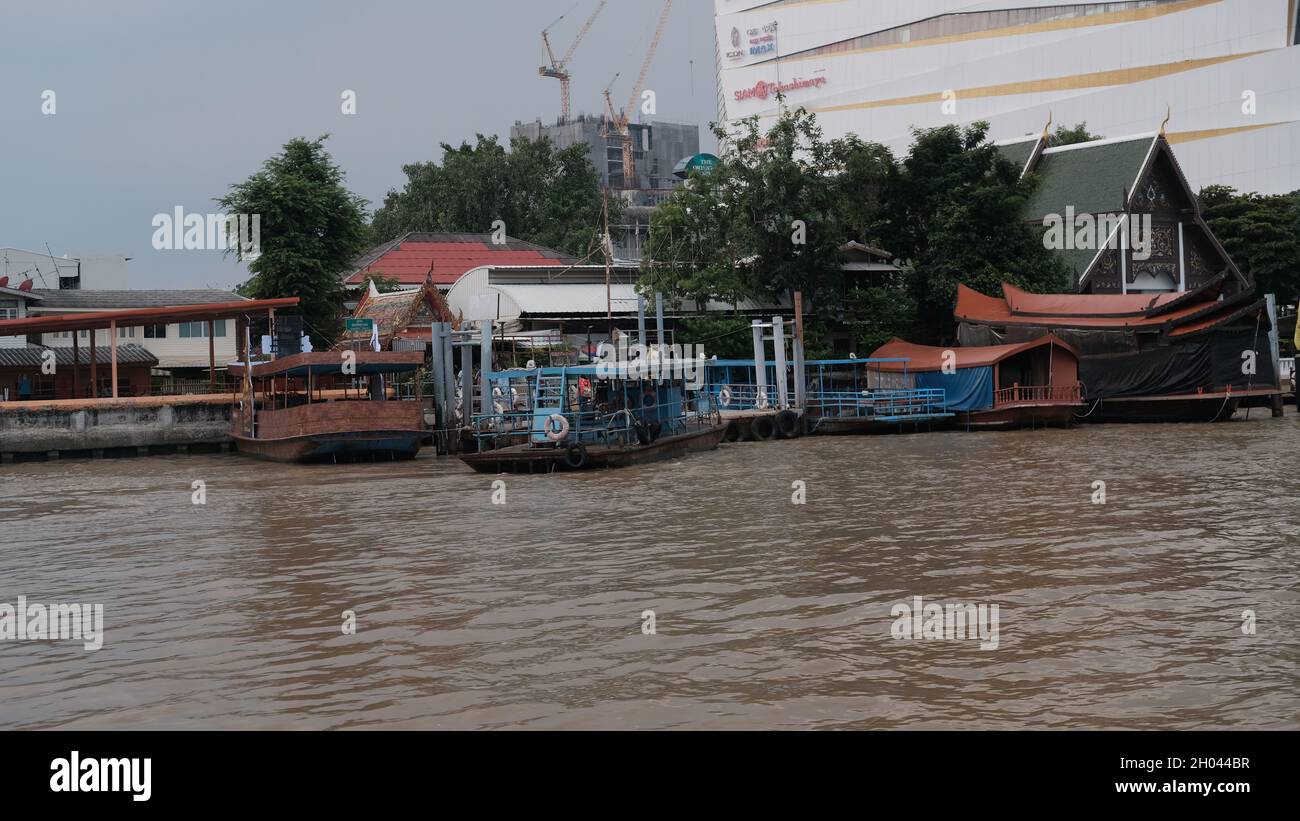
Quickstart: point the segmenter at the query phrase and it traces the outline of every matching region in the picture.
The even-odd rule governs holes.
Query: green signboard
[[[674,175],[683,179],[687,178],[693,172],[709,173],[720,163],[718,157],[712,154],[702,153],[682,159],[674,168]]]
[[[348,318],[345,324],[347,333],[366,334],[372,334],[374,320],[369,318],[364,318],[360,319],[354,318]]]

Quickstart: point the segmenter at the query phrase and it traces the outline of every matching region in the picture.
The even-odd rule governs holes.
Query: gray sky
[[[471,140],[476,132],[506,137],[514,120],[553,119],[559,112],[559,83],[536,75],[543,60],[540,30],[564,13],[552,36],[562,53],[596,5],[594,0],[225,0],[5,0],[0,41],[0,246],[86,255],[120,253],[131,257],[129,288],[231,287],[247,277],[241,266],[216,251],[159,251],[152,249],[153,215],[183,207],[188,214],[214,212],[213,198],[247,176],[292,137],[331,134],[327,148],[346,173],[348,187],[378,206],[389,189],[403,185],[402,164],[440,158],[439,143]],[[657,93],[659,118],[706,125],[717,116],[711,0],[677,0],[646,85]],[[662,6],[659,0],[612,0],[572,62],[574,111],[600,111],[602,88],[621,70],[614,101],[626,102]],[[342,115],[341,95],[346,88],[357,92],[357,115]],[[55,91],[55,114],[42,114],[43,91]]]

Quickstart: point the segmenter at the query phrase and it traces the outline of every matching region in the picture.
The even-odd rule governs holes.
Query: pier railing
[[[558,445],[579,443],[609,446],[634,444],[646,438],[652,439],[685,433],[693,427],[708,425],[717,420],[716,411],[708,401],[687,403],[659,404],[628,409],[603,410],[589,409],[555,411],[569,423],[568,435]],[[481,450],[495,449],[512,444],[522,444],[535,438],[537,414],[533,410],[503,412],[474,416],[472,430]]]
[[[945,414],[946,392],[942,389],[928,389],[860,391],[823,391],[810,394],[808,398],[809,413],[814,416],[831,417],[869,417],[882,419],[894,419]]]
[[[775,410],[779,402],[778,387],[769,384],[760,390],[757,385],[716,383],[705,385],[703,394],[711,398],[724,411]],[[793,397],[793,390],[788,394]]]
[[[1019,404],[1057,402],[1082,402],[1082,389],[1081,385],[1076,384],[1071,386],[1018,386],[997,390],[994,397],[994,407]]]

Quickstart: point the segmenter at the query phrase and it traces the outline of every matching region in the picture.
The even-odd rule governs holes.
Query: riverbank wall
[[[220,450],[230,448],[229,423],[232,405],[231,396],[223,395],[121,398],[116,400],[70,400],[0,403],[0,463],[70,457],[97,457],[139,455],[190,450]]]

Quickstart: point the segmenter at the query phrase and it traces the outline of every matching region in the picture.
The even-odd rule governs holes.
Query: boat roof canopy
[[[952,352],[957,370],[993,365],[1018,354],[1041,347],[1051,345],[1060,349],[1067,355],[1077,360],[1079,356],[1077,350],[1054,335],[1048,334],[1032,341],[1016,344],[976,347],[947,347],[927,346],[911,343],[896,337],[876,351],[872,356],[891,357],[904,357],[909,363],[906,369],[917,372],[928,372],[941,371],[945,363],[945,353]],[[880,370],[902,372],[904,367],[886,363]]]

